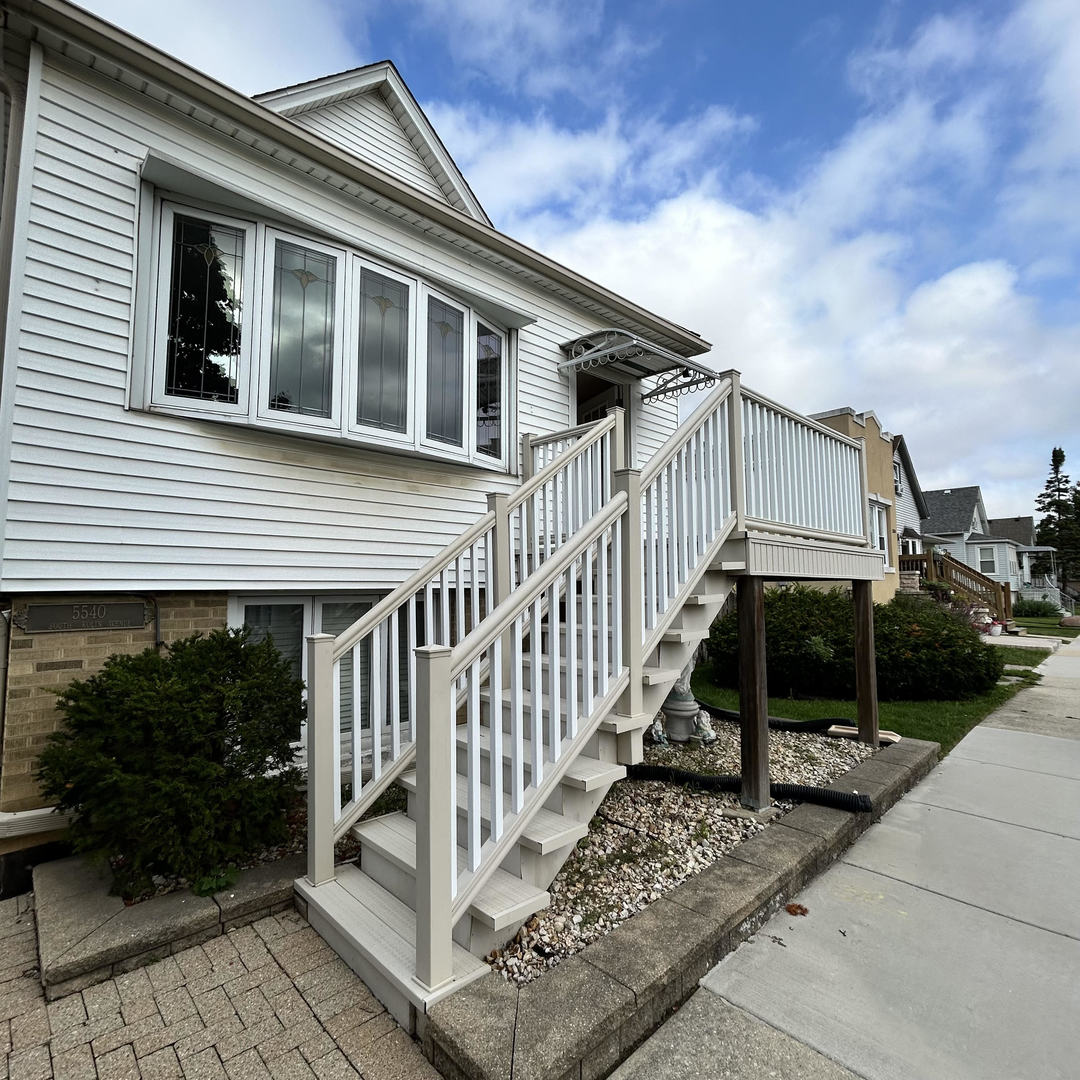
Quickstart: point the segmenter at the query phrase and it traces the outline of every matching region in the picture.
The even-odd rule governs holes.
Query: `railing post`
[[[872,532],[872,528],[869,501],[869,489],[866,438],[862,437],[855,440],[859,445],[860,471],[860,496],[863,520],[863,533],[868,546],[876,549],[875,538]],[[886,560],[888,557],[888,552],[886,547]]]
[[[526,482],[534,475],[533,448],[532,444],[534,437],[532,433],[524,433],[521,438],[521,450],[520,471],[522,483]]]
[[[632,718],[643,728],[650,718],[644,715],[643,690],[643,662],[644,582],[642,550],[641,491],[641,471],[637,469],[621,469],[615,473],[615,491],[626,493],[628,501],[623,521],[620,556],[622,581],[620,601],[620,620],[623,660],[628,670],[628,684],[618,704],[617,711],[620,716]],[[624,746],[624,737],[619,735],[619,760],[636,757],[629,739]]]
[[[416,844],[416,981],[431,991],[453,979],[451,909],[453,898],[453,877],[456,873],[455,843],[452,825],[455,816],[453,728],[451,709],[451,648],[431,644],[416,649]]]
[[[621,406],[607,409],[607,415],[614,417],[614,427],[611,434],[612,442],[612,480],[614,489],[614,474],[627,467],[627,439],[626,412]]]
[[[512,548],[512,533],[508,508],[508,495],[501,493],[489,493],[487,497],[488,510],[495,515],[492,537],[494,564],[489,570],[490,603],[487,610],[488,614],[507,599],[513,591],[512,568],[513,555]],[[510,648],[510,635],[506,634],[503,640],[501,671],[503,676],[501,684],[504,689],[509,685],[511,655]],[[519,569],[522,580],[530,571],[525,564],[527,545],[522,543],[519,553],[522,564]]]
[[[731,422],[729,426],[729,463],[732,491],[733,508],[735,513],[735,532],[744,533],[746,528],[746,504],[745,449],[744,445],[741,377],[739,372],[733,370],[727,373],[731,381],[732,389],[729,399],[731,410]]]
[[[307,879],[314,887],[334,879],[334,833],[335,819],[334,794],[336,790],[333,774],[334,758],[335,719],[333,713],[333,656],[334,635],[316,634],[307,637],[308,661],[307,722],[307,800],[308,806]]]

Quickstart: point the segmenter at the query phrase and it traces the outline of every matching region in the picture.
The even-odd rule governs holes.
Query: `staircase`
[[[642,736],[681,670],[688,664],[746,564],[727,557],[759,516],[779,531],[834,535],[850,545],[866,546],[858,445],[741,390],[737,373],[729,373],[692,418],[641,472],[624,468],[621,409],[595,424],[525,441],[535,473],[512,496],[492,495],[481,519],[343,634],[309,637],[308,770],[309,796],[308,874],[295,884],[310,921],[408,1030],[433,1003],[490,970],[480,957],[509,940],[523,921],[550,902],[546,889],[585,831],[607,789],[642,755]],[[790,483],[767,458],[770,447],[796,476],[814,477],[818,500],[788,497],[775,486]],[[407,792],[407,811],[360,820],[392,783]],[[348,834],[361,844],[356,864],[334,865],[334,843]]]
[[[1011,629],[1012,619],[1011,588],[1008,584],[998,582],[956,559],[947,552],[936,552],[900,556],[900,570],[916,570],[929,581],[941,581],[956,592],[974,602],[984,605],[994,617]]]

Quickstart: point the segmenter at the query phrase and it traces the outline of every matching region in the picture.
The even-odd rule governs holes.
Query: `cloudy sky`
[[[874,410],[888,430],[905,433],[923,488],[980,484],[991,517],[1031,513],[1055,444],[1065,448],[1073,478],[1080,476],[1080,8],[1076,0],[950,1],[642,0],[305,0],[172,0],[90,0],[90,9],[243,91],[254,93],[387,57],[394,60],[499,228],[707,337],[714,367],[741,369],[746,384],[806,413],[841,406]]]

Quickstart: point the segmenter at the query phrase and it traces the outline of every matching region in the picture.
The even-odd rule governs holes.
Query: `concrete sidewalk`
[[[613,1075],[620,1080],[697,1075],[738,1080],[767,1076],[802,1080],[862,1077],[874,1080],[972,1080],[1076,1077],[1080,1058],[1080,685],[1079,641],[1043,661],[1041,686],[1023,691],[962,740],[946,760],[797,899],[809,910],[805,917],[782,912],[708,974],[693,998]]]

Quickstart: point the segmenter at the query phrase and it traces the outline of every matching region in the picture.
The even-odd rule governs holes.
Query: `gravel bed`
[[[616,783],[601,804],[588,830],[549,888],[552,904],[526,924],[511,943],[487,956],[489,965],[520,986],[528,983],[606,933],[767,826],[742,815],[737,795],[705,793],[661,783],[628,781]],[[874,748],[849,740],[808,733],[770,731],[770,771],[773,781],[822,786],[832,782],[874,753]],[[645,761],[706,773],[738,773],[740,769],[739,727],[734,722],[714,721],[718,741],[709,746],[646,746]],[[774,805],[783,813],[795,804],[779,802]]]

